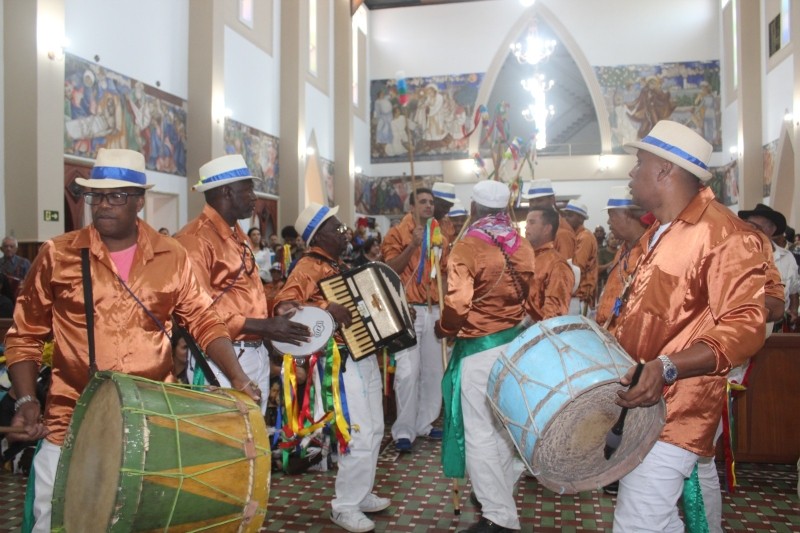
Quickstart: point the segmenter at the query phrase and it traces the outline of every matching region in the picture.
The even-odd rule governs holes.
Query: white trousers
[[[722,533],[722,499],[718,473],[715,462],[714,457],[700,457],[698,460],[698,473],[704,504],[706,517],[710,533]],[[720,420],[714,441],[716,444],[722,432],[722,420]]]
[[[619,480],[619,489],[614,516],[613,529],[614,533],[638,532],[683,533],[685,529],[678,512],[677,504],[683,493],[684,482],[691,474],[698,459],[697,455],[681,448],[658,440],[642,462],[631,472]]]
[[[45,533],[51,531],[51,517],[54,483],[59,460],[61,453],[61,447],[51,443],[44,439],[34,458],[33,464],[35,472],[34,486],[35,490],[34,508],[33,509],[35,522],[32,531],[36,533]]]
[[[417,436],[425,436],[431,431],[433,422],[439,417],[442,404],[442,396],[441,383],[444,372],[442,360],[441,343],[434,333],[434,325],[440,314],[438,306],[433,305],[429,311],[427,306],[415,306],[416,317],[414,326],[418,341],[415,346],[395,354],[396,366],[394,382],[397,410],[397,417],[392,427],[392,436],[395,441],[401,438],[406,438],[413,442]]]
[[[239,363],[246,375],[253,381],[257,383],[264,396],[261,403],[262,414],[265,414],[268,403],[266,397],[269,393],[270,387],[270,363],[267,349],[263,344],[258,347],[243,347],[234,342],[234,352],[239,359]],[[208,363],[222,388],[232,388],[232,384],[217,365],[208,358]],[[191,384],[195,372],[203,372],[192,353],[187,366],[187,379]]]
[[[462,361],[461,378],[461,397],[465,436],[467,472],[471,480],[473,489],[482,506],[482,516],[503,527],[514,529],[521,529],[513,492],[515,482],[519,478],[520,470],[514,466],[515,448],[507,431],[493,412],[486,394],[489,373],[496,360],[507,345],[502,345],[467,357]]]
[[[344,376],[344,385],[351,426],[351,438],[348,454],[339,454],[338,467],[335,483],[335,497],[332,502],[332,511],[337,512],[349,512],[358,511],[359,504],[372,492],[375,480],[377,462],[384,430],[382,402],[382,381],[377,358],[372,356],[359,361],[347,360]]]

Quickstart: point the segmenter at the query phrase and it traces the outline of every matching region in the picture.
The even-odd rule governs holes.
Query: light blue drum
[[[622,388],[618,382],[635,363],[610,334],[593,321],[581,316],[564,316],[543,321],[532,326],[511,342],[492,368],[487,387],[487,395],[493,408],[507,429],[528,469],[544,486],[558,493],[573,493],[600,488],[624,476],[639,464],[655,443],[663,428],[666,410],[663,400],[651,407],[632,409],[627,416],[621,443],[609,460],[604,459],[605,436],[618,418],[621,408],[615,404],[616,392]]]

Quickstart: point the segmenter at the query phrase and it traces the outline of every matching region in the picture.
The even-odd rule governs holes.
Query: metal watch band
[[[664,380],[667,385],[671,385],[676,381],[678,376],[678,372],[677,368],[667,355],[662,354],[657,357],[662,362],[663,370],[663,374]]]

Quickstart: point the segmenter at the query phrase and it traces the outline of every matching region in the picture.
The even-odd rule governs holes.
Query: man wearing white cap
[[[520,524],[512,489],[520,472],[513,467],[514,447],[507,432],[492,411],[486,396],[486,388],[491,368],[503,350],[522,330],[520,323],[525,315],[525,303],[533,277],[534,252],[529,242],[518,234],[507,213],[510,192],[505,184],[490,179],[475,184],[472,195],[471,214],[474,221],[462,239],[454,245],[448,265],[448,286],[441,319],[436,324],[437,336],[457,338],[442,385],[445,401],[445,432],[442,451],[444,474],[449,477],[464,477],[465,469],[471,480],[475,494],[482,507],[482,519],[465,531],[471,533],[503,532],[520,529]]]
[[[618,314],[624,300],[627,296],[627,289],[643,251],[640,240],[648,226],[641,220],[645,213],[640,207],[634,204],[629,188],[625,186],[612,188],[612,193],[605,208],[608,213],[608,224],[611,232],[615,238],[622,242],[611,264],[607,282],[599,299],[597,307],[596,321],[612,333],[617,325],[615,319]]]
[[[26,530],[50,531],[52,490],[61,448],[78,398],[95,370],[122,372],[160,381],[167,379],[173,366],[170,338],[174,314],[225,373],[233,387],[259,400],[260,392],[238,365],[225,324],[211,307],[211,300],[198,284],[185,250],[175,240],[165,237],[136,216],[144,206],[144,194],[147,189],[144,158],[140,153],[121,149],[100,149],[90,179],[77,178],[77,183],[85,188],[84,199],[91,209],[92,224],[80,230],[58,236],[44,243],[28,274],[5,345],[16,402],[12,426],[25,426],[24,440],[44,439],[35,457],[29,490],[34,494],[32,511],[26,504]],[[42,360],[43,343],[54,336],[53,372],[44,415],[36,397],[36,379]],[[89,347],[82,263],[87,265],[91,283],[94,342]]]
[[[441,358],[441,345],[434,332],[434,323],[439,317],[439,299],[436,280],[432,275],[433,270],[429,252],[441,251],[440,270],[446,268],[449,238],[441,232],[441,242],[436,242],[434,195],[431,189],[419,187],[410,198],[412,213],[406,214],[399,224],[390,229],[383,241],[381,251],[385,261],[400,277],[405,287],[408,303],[414,306],[416,314],[414,324],[418,344],[396,354],[395,389],[397,417],[392,427],[392,436],[397,450],[403,453],[411,452],[416,437],[423,436],[436,439],[441,439],[441,430],[431,425],[440,415],[442,398],[441,391],[441,381],[444,371]]]
[[[267,339],[298,344],[308,339],[310,333],[307,327],[283,317],[268,318],[265,292],[250,240],[236,221],[251,217],[255,206],[254,179],[240,154],[218,157],[200,167],[200,181],[192,188],[205,194],[206,203],[201,214],[179,231],[176,238],[187,250],[201,285],[212,299],[214,307],[228,327],[240,363],[248,375],[263,390],[269,390],[270,366],[268,351],[263,341]],[[229,386],[218,368],[211,363],[211,368],[222,386]],[[200,370],[196,364],[191,366],[193,376]],[[266,409],[265,401],[261,410]]]
[[[379,512],[389,507],[391,501],[373,493],[377,463],[384,428],[382,402],[382,380],[376,356],[356,360],[348,359],[343,377],[346,400],[352,431],[347,453],[339,455],[331,519],[337,525],[350,532],[365,532],[373,530],[376,524],[363,513]],[[311,202],[298,216],[295,227],[306,243],[308,250],[299,260],[276,298],[276,314],[291,310],[293,304],[312,305],[326,309],[338,323],[349,327],[353,318],[345,306],[326,300],[318,285],[319,281],[340,273],[347,268],[340,258],[347,246],[346,227],[337,219],[338,206],[332,208]],[[343,357],[346,357],[347,349],[338,334],[336,340]]]
[[[528,204],[530,209],[548,207],[557,210],[555,193],[550,179],[536,179],[526,184],[523,193],[522,198],[528,200]],[[559,224],[554,243],[555,248],[567,261],[571,261],[574,257],[576,246],[575,232],[562,216]]]
[[[573,291],[575,278],[572,267],[554,248],[554,240],[560,220],[559,214],[550,207],[529,209],[526,220],[526,238],[534,248],[535,254],[534,276],[527,302],[527,312],[535,322],[568,314],[571,295]]]
[[[618,404],[630,408],[652,405],[664,398],[666,405],[667,420],[658,441],[636,468],[621,479],[614,518],[614,531],[685,531],[676,504],[684,489],[684,481],[697,488],[695,468],[699,458],[714,456],[714,438],[725,395],[725,373],[755,353],[763,345],[766,314],[764,306],[765,272],[761,239],[715,199],[712,190],[705,185],[711,176],[708,166],[713,147],[693,130],[672,121],[659,121],[644,139],[624,145],[626,150],[636,154],[637,161],[630,173],[632,198],[636,205],[653,213],[658,221],[642,235],[643,257],[634,275],[627,300],[621,305],[615,336],[633,359],[646,361],[637,386],[619,393]],[[621,381],[623,385],[629,384],[634,371],[633,366]]]
[[[592,232],[584,227],[584,222],[588,217],[588,212],[585,205],[571,199],[562,211],[563,217],[575,233],[576,245],[573,261],[574,265],[580,269],[580,279],[578,287],[574,294],[570,304],[570,314],[587,316],[589,309],[593,309],[595,304],[598,274],[597,269],[597,242]]]
[[[435,182],[431,188],[434,198],[434,218],[439,221],[442,233],[451,241],[455,238],[453,225],[448,216],[450,210],[456,201],[455,187],[452,183],[440,182]]]

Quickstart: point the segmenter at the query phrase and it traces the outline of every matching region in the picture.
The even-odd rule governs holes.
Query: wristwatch
[[[662,354],[657,357],[662,362],[663,370],[663,377],[666,385],[671,385],[676,381],[678,377],[678,370],[674,363],[671,361],[667,355]]]

